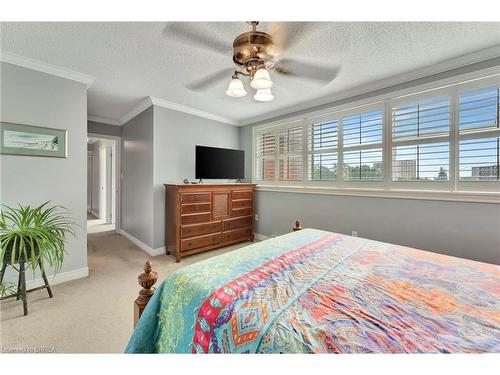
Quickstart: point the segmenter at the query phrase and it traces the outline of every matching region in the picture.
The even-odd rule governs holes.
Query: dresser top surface
[[[246,188],[256,187],[256,184],[246,183],[237,183],[231,184],[231,183],[209,184],[202,183],[200,184],[164,184],[165,187],[179,187],[188,189],[191,188]]]

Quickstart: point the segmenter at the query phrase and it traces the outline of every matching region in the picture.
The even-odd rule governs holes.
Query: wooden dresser
[[[254,237],[254,184],[241,184],[209,184],[175,185],[165,184],[166,192],[166,198],[165,243],[167,254],[174,254],[178,263],[181,257],[221,247],[227,245],[248,240],[253,241]]]

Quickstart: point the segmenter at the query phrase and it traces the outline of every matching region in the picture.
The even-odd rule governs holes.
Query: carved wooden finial
[[[152,270],[152,261],[147,261],[144,266],[144,272],[138,276],[138,282],[142,287],[138,297],[134,302],[134,326],[135,326],[146,306],[156,289],[153,285],[157,282],[158,278],[158,273]]]
[[[302,229],[302,226],[301,228],[299,220],[297,220],[295,221],[295,225],[292,229],[294,230],[292,231],[298,231]]]

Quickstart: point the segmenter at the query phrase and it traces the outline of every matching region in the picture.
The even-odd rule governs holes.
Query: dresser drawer
[[[247,216],[247,217],[225,220],[223,222],[223,231],[226,231],[239,228],[247,227],[251,227],[252,225],[252,216]]]
[[[252,200],[250,199],[242,199],[240,200],[232,200],[232,208],[241,208],[252,207]]]
[[[206,246],[217,244],[221,242],[221,237],[220,233],[216,234],[211,234],[203,236],[195,237],[189,239],[181,240],[181,251],[187,251]]]
[[[252,234],[252,228],[250,227],[248,228],[242,228],[229,231],[225,232],[222,233],[222,241],[224,242],[236,240],[249,238]]]
[[[181,202],[184,203],[189,203],[206,202],[210,202],[211,200],[211,194],[208,192],[201,192],[199,193],[182,193],[181,196]]]
[[[195,203],[193,204],[182,204],[181,207],[181,214],[198,213],[206,213],[211,211],[211,204],[209,203]]]
[[[232,194],[232,199],[251,199],[252,197],[252,191],[233,191]]]
[[[193,214],[181,215],[181,219],[180,221],[182,225],[189,224],[208,222],[212,219],[210,213],[201,213],[199,214]]]
[[[245,216],[252,215],[252,208],[250,207],[246,207],[248,208],[233,208],[231,211],[231,216],[234,217]]]
[[[213,234],[221,232],[221,225],[220,220],[216,222],[212,222],[204,224],[200,224],[186,225],[181,226],[181,238],[185,238],[198,236],[208,234]]]

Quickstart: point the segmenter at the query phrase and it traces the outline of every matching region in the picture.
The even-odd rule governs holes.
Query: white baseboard
[[[270,236],[262,235],[264,234],[254,233],[255,238],[257,241],[261,241],[271,238]]]
[[[88,266],[83,268],[77,269],[65,272],[58,273],[54,276],[49,273],[47,274],[49,285],[55,285],[70,281],[79,279],[84,278],[89,276],[89,270]],[[38,279],[26,280],[27,289],[35,288],[44,285],[44,281],[40,278],[36,278]],[[27,272],[27,276],[28,275],[31,271]]]
[[[116,232],[121,235],[128,239],[140,248],[147,253],[152,256],[157,256],[166,254],[166,252],[165,247],[156,248],[154,249],[144,243],[128,233],[122,229],[117,229]]]

